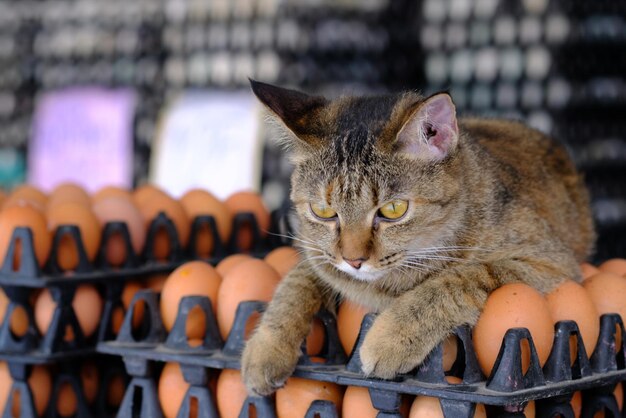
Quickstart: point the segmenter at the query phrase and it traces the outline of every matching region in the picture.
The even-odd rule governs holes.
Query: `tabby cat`
[[[565,149],[552,139],[520,123],[493,119],[458,119],[450,96],[444,92],[427,97],[414,92],[370,97],[345,97],[329,100],[251,80],[253,92],[284,129],[284,140],[294,165],[291,196],[300,223],[296,241],[303,254],[303,261],[281,282],[256,331],[246,345],[241,362],[245,384],[253,394],[268,395],[283,385],[296,366],[302,342],[309,331],[314,314],[323,306],[332,310],[339,296],[380,312],[359,350],[365,375],[388,379],[417,367],[431,350],[461,324],[475,324],[490,292],[505,283],[524,282],[545,294],[566,279],[582,280],[579,265],[591,252],[595,238],[587,193]]]

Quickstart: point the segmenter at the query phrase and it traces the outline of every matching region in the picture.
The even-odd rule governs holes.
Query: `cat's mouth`
[[[345,261],[342,261],[333,265],[339,270],[350,275],[352,277],[358,280],[366,282],[371,282],[376,280],[380,278],[384,275],[384,271],[378,270],[367,264],[363,264],[358,269],[352,266]]]

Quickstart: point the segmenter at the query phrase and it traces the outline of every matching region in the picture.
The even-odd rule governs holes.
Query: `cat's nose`
[[[361,257],[362,258],[352,259],[348,259],[344,257],[342,258],[349,264],[356,269],[360,269],[360,268],[363,263],[363,262],[367,261],[367,258]]]

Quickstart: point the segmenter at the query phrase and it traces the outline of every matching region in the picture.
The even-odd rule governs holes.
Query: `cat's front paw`
[[[271,394],[284,385],[287,379],[295,369],[300,353],[300,347],[290,347],[284,340],[265,329],[259,328],[247,343],[243,352],[241,362],[241,369],[244,382],[249,392],[256,395],[266,396]]]
[[[362,364],[362,371],[368,376],[386,379],[392,379],[398,374],[408,372],[418,366],[424,359],[430,350],[420,344],[419,335],[407,335],[407,329],[382,313],[376,320],[366,335],[359,352]]]

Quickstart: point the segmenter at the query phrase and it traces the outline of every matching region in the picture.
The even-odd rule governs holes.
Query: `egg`
[[[78,322],[85,337],[89,337],[94,334],[100,324],[103,307],[103,301],[95,287],[91,285],[80,285],[76,289],[72,305],[77,318]],[[49,289],[43,289],[37,298],[34,307],[35,322],[41,334],[45,335],[50,325],[56,304],[51,295]],[[67,342],[73,340],[74,336],[68,326],[64,337]]]
[[[115,334],[119,333],[126,313],[130,307],[132,300],[137,292],[144,289],[141,283],[134,281],[130,281],[125,284],[121,295],[122,307],[119,307],[113,311],[112,320],[112,329]],[[133,329],[140,326],[143,320],[145,308],[143,303],[137,303],[135,306],[135,311],[132,322]]]
[[[86,255],[89,261],[94,262],[100,245],[102,232],[99,220],[89,206],[84,206],[80,204],[71,202],[67,203],[61,203],[49,209],[48,214],[48,223],[50,230],[54,231],[60,226],[69,225],[73,225],[78,227]],[[78,251],[74,241],[69,235],[64,235],[59,242],[57,249],[57,263],[62,270],[73,270],[78,266],[79,260]]]
[[[164,326],[168,331],[172,329],[177,315],[181,299],[185,296],[199,295],[208,297],[211,301],[214,313],[219,311],[219,305],[218,290],[222,281],[216,270],[209,264],[202,261],[192,261],[184,264],[172,272],[164,284],[161,294],[160,306]],[[190,311],[187,319],[186,330],[188,339],[203,339],[206,329],[206,320],[203,312],[199,309]]]
[[[124,188],[115,186],[105,186],[97,191],[96,193],[91,196],[91,200],[93,205],[95,205],[101,201],[112,198],[118,199],[122,199],[132,201],[132,195],[130,191]]]
[[[248,394],[242,380],[241,373],[239,370],[223,369],[219,375],[217,382],[216,398],[218,413],[221,418],[238,418]]]
[[[502,286],[491,293],[488,298],[478,321],[473,330],[473,342],[480,367],[486,376],[490,375],[501,347],[505,333],[508,329],[516,327],[524,327],[529,330],[533,340],[541,367],[546,361],[550,353],[554,335],[553,322],[548,304],[540,293],[526,284],[518,283],[513,283]],[[522,369],[525,373],[530,364],[530,352],[526,343],[522,342]]]
[[[326,400],[335,404],[338,415],[342,407],[342,388],[335,383],[310,380],[296,377],[289,377],[284,387],[280,388],[276,393],[276,408],[277,418],[299,418],[304,417],[311,404],[315,400]]]
[[[347,386],[343,396],[342,407],[342,416],[347,418],[351,417],[368,418],[376,418],[379,411],[373,407],[369,391],[366,387],[351,386]],[[400,407],[399,412],[402,417],[408,417],[410,406],[409,398],[403,395]]]
[[[189,388],[190,384],[185,381],[179,364],[175,363],[166,363],[160,375],[158,386],[158,395],[161,408],[165,418],[176,418],[178,412],[183,402],[186,393]],[[198,416],[197,412],[191,413],[190,416]]]
[[[573,395],[570,401],[570,404],[572,408],[574,414],[574,418],[580,418],[582,410],[582,394],[579,390],[573,394]]]
[[[10,318],[10,331],[18,337],[24,336],[28,330],[29,322],[28,315],[25,308],[19,305],[17,305],[14,309]],[[5,319],[6,314],[10,300],[0,287],[0,324],[2,324]]]
[[[264,260],[276,270],[282,278],[283,277],[300,262],[300,256],[297,250],[293,247],[283,246],[285,247],[280,247],[273,250],[265,256]]]
[[[239,263],[253,258],[246,254],[233,254],[226,257],[221,261],[217,264],[216,269],[219,274],[224,278],[232,268]]]
[[[574,320],[578,325],[588,358],[591,357],[598,339],[600,329],[599,322],[599,314],[591,298],[583,286],[571,280],[566,280],[551,292],[546,295],[546,299],[554,323],[563,320]],[[571,361],[573,365],[576,358],[576,347],[573,343],[570,347]]]
[[[600,272],[600,270],[596,267],[589,263],[582,263],[580,266],[581,268],[583,279],[584,280]]]
[[[626,317],[626,289],[626,279],[616,274],[608,272],[601,272],[584,281],[583,285],[585,289],[594,303],[600,315],[608,313],[616,313],[620,315],[624,321]],[[617,349],[621,348],[621,333],[618,329],[617,340],[619,341]]]
[[[121,404],[125,394],[126,390],[126,383],[123,375],[114,375],[109,381],[107,386],[106,401],[107,405],[115,409],[117,409]]]
[[[191,222],[197,217],[209,215],[214,217],[217,227],[217,231],[222,243],[226,244],[229,240],[232,229],[232,214],[225,204],[210,193],[204,190],[198,189],[192,189],[186,193],[181,197],[180,201]],[[195,247],[198,254],[203,257],[209,257],[213,252],[214,246],[213,237],[208,227],[200,229],[197,233]]]
[[[321,320],[317,318],[314,318],[311,329],[306,339],[306,343],[307,355],[311,356],[315,356],[319,355],[322,351],[324,347],[325,337],[325,329],[323,324]]]
[[[80,378],[84,395],[87,402],[90,404],[94,402],[98,392],[100,374],[96,365],[93,361],[89,360],[82,363],[80,370]]]
[[[261,237],[265,237],[270,226],[270,215],[259,194],[251,191],[242,191],[233,194],[224,202],[234,216],[239,213],[252,213],[256,217]],[[252,228],[247,224],[243,223],[240,228],[237,240],[238,248],[243,251],[247,251],[251,249],[253,236]]]
[[[339,307],[337,315],[337,323],[339,340],[344,350],[347,354],[351,354],[357,340],[363,318],[366,314],[372,312],[367,308],[357,304],[348,300],[344,300]]]
[[[40,416],[42,416],[47,406],[50,399],[52,383],[50,374],[46,366],[36,365],[32,367],[31,373],[27,381],[32,395],[36,413]],[[10,375],[8,366],[6,362],[0,360],[0,411],[4,411],[10,393],[13,380]],[[20,402],[19,395],[19,391],[14,394],[14,401],[12,407],[12,416],[20,416]]]
[[[409,412],[409,418],[444,418],[443,412],[439,398],[419,395],[415,397]],[[485,406],[482,404],[476,404],[473,417],[476,418],[486,418],[487,416]],[[462,382],[459,378],[451,376],[447,376],[446,379],[450,384],[459,384]]]
[[[167,193],[157,186],[150,184],[145,184],[135,189],[132,193],[132,198],[136,206],[139,208],[143,207],[149,200],[156,196],[162,196],[169,197]]]
[[[132,202],[130,199],[111,197],[99,201],[93,205],[93,212],[98,219],[102,229],[109,222],[122,222],[126,223],[128,230],[132,248],[135,254],[140,254],[144,246],[147,232],[145,223],[141,213]],[[115,234],[108,239],[106,246],[106,257],[108,262],[114,266],[119,266],[123,264],[126,259],[126,247],[123,239],[120,234]]]
[[[598,268],[601,272],[606,272],[616,274],[623,277],[626,276],[626,259],[615,258],[606,261],[601,264]]]
[[[218,300],[217,319],[220,332],[223,338],[227,338],[234,321],[236,310],[240,302],[245,301],[262,301],[269,302],[272,297],[280,278],[277,272],[270,266],[262,260],[255,259],[251,259],[235,265],[224,277],[218,293]],[[254,315],[249,321],[246,330],[246,336],[250,333],[258,320],[258,315]]]
[[[149,289],[157,293],[160,293],[169,275],[167,274],[154,274],[146,279],[144,283],[146,289]]]
[[[60,204],[73,203],[87,207],[91,207],[91,199],[88,193],[80,186],[76,184],[67,182],[69,183],[63,183],[57,186],[51,193],[47,203],[47,209],[49,210]]]
[[[191,223],[189,218],[179,202],[166,195],[155,194],[151,199],[147,200],[143,206],[138,205],[139,209],[142,214],[147,229],[153,220],[162,212],[171,220],[175,228],[181,246],[185,248],[188,243],[190,233]],[[163,260],[167,258],[170,253],[171,246],[169,236],[164,228],[160,228],[155,235],[154,239],[153,248],[154,255],[157,260]]]
[[[29,227],[32,233],[34,253],[40,267],[43,267],[48,258],[52,242],[52,238],[45,217],[40,211],[28,206],[13,206],[5,209],[0,212],[0,264],[4,262],[10,245],[15,227]],[[16,271],[20,267],[21,253],[21,241],[17,241],[17,247],[14,254],[13,267]]]
[[[78,402],[77,396],[72,386],[69,382],[65,382],[60,385],[59,391],[57,395],[57,401],[56,410],[59,416],[64,417],[68,417],[72,416],[77,412]]]
[[[3,201],[3,208],[18,205],[18,206],[31,205],[40,211],[44,211],[47,205],[48,200],[48,196],[36,187],[29,185],[21,185],[12,190],[11,194]]]

